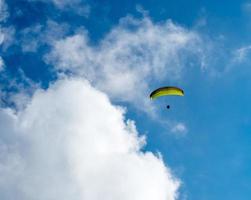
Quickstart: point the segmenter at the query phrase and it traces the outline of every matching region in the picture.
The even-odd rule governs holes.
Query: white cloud
[[[0,26],[0,50],[4,49],[4,45],[5,43],[4,44],[6,37],[5,39],[6,33],[5,29],[6,30],[7,29],[2,28],[1,24]],[[5,66],[4,60],[3,59],[1,55],[0,57],[0,72],[2,72],[4,70]]]
[[[6,0],[0,0],[0,22],[4,22],[8,17],[9,15],[8,11],[8,7],[5,1]]]
[[[39,1],[48,3],[52,3],[54,5],[59,9],[65,11],[74,10],[76,14],[77,14],[81,16],[88,17],[88,16],[90,12],[90,7],[87,3],[86,1],[80,0],[28,0],[31,1]]]
[[[6,22],[5,21],[8,17],[9,15],[8,11],[8,7],[5,1],[4,0],[0,0],[0,23]],[[3,49],[5,48],[6,40],[6,38],[8,42],[8,35],[7,37],[6,32],[9,32],[9,29],[7,28],[3,28],[2,24],[0,24],[0,48]],[[5,67],[4,61],[1,55],[0,57],[0,72],[4,70],[4,65]]]
[[[68,25],[64,23],[58,24],[57,22],[50,20],[48,20],[45,26],[38,24],[34,26],[23,29],[20,33],[21,37],[21,41],[20,41],[23,53],[24,52],[36,52],[40,46],[48,44],[52,44],[55,40],[58,40],[64,37],[67,32],[69,31],[69,27]]]
[[[15,28],[13,26],[5,27],[1,27],[0,25],[0,45],[2,50],[5,51],[13,44],[16,42],[14,37],[15,35]]]
[[[161,159],[150,152],[142,152],[141,149],[145,139],[138,136],[134,122],[129,120],[125,122],[123,108],[112,105],[106,95],[90,86],[87,82],[79,80],[61,80],[50,86],[48,90],[38,90],[25,109],[15,114],[9,109],[0,109],[0,124],[1,130],[0,141],[0,199],[28,199],[47,200],[65,199],[78,200],[86,199],[95,200],[110,200],[114,199],[127,200],[173,200],[177,198],[177,190],[180,182],[174,178],[168,167],[166,167]]]
[[[1,56],[0,59],[0,72],[4,70],[4,67],[5,65],[3,60]]]
[[[3,72],[1,75],[1,80],[4,80],[4,84],[0,85],[0,108],[2,107],[6,107],[10,106],[11,107],[17,111],[22,110],[27,104],[30,100],[33,94],[37,89],[41,87],[40,83],[37,83],[33,81],[25,75],[24,71],[22,69],[18,69],[16,72],[16,76],[12,78],[9,78],[7,74]]]
[[[233,55],[234,53],[233,60],[235,62],[242,62],[246,60],[249,53],[250,53],[251,49],[251,45],[246,45],[248,46],[244,46],[235,50],[234,49]]]
[[[149,84],[153,82],[159,83],[164,80],[175,81],[181,77],[187,61],[191,56],[200,59],[201,52],[201,41],[199,36],[196,32],[190,31],[182,27],[175,24],[169,20],[159,24],[155,24],[147,17],[141,20],[137,20],[131,17],[127,17],[122,19],[118,26],[113,29],[98,45],[94,46],[89,44],[87,32],[84,31],[54,43],[52,52],[46,56],[46,61],[54,65],[58,71],[69,72],[87,79],[93,83],[97,87],[111,96],[112,98],[133,103],[138,105],[138,107],[143,107],[147,103],[141,101],[148,98],[149,92]]]
[[[177,123],[171,128],[171,132],[177,134],[178,135],[182,135],[186,134],[188,130],[185,124],[180,122],[178,123]]]
[[[75,4],[75,5],[80,3],[82,1],[80,0],[50,0],[48,1],[52,1],[57,7],[62,8],[66,6],[70,6]]]
[[[14,28],[12,27],[4,27],[3,25],[6,20],[9,16],[8,9],[8,7],[5,1],[4,0],[0,0],[0,51],[4,51],[5,50],[9,47],[12,42],[14,32]],[[5,66],[4,61],[1,55],[0,56],[0,72],[2,72],[3,71]]]

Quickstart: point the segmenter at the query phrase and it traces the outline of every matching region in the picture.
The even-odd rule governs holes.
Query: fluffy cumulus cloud
[[[134,121],[125,121],[123,108],[112,105],[105,94],[95,89],[86,81],[64,79],[55,83],[46,90],[37,90],[25,109],[21,110],[16,113],[9,109],[0,109],[0,125],[1,129],[0,142],[0,199],[15,199],[26,200],[33,199],[42,200],[46,199],[79,200],[87,199],[94,200],[111,200],[115,199],[128,200],[173,200],[177,198],[177,190],[180,184],[178,180],[173,177],[168,167],[164,165],[162,158],[150,152],[141,152],[145,141],[144,137],[139,137]]]
[[[113,98],[134,103],[141,106],[146,103],[140,100],[144,96],[148,96],[149,92],[149,82],[159,82],[165,80],[176,80],[181,77],[186,63],[192,57],[198,59],[202,56],[201,42],[201,38],[196,32],[188,30],[175,24],[169,20],[159,24],[153,23],[148,17],[144,17],[141,21],[130,17],[126,17],[121,20],[118,26],[111,30],[99,44],[94,46],[89,44],[88,34],[84,31],[53,43],[53,48],[50,54],[46,55],[46,61],[54,65],[58,71],[74,74],[85,78],[92,82],[96,87],[110,95]]]

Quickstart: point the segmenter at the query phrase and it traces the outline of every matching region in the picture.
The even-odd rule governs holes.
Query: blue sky
[[[25,154],[27,150],[24,144],[36,146],[36,141],[43,137],[29,137],[14,133],[19,125],[15,125],[17,117],[21,125],[27,120],[35,123],[25,132],[39,133],[40,123],[47,127],[49,116],[41,114],[42,122],[35,120],[40,107],[48,106],[48,113],[53,112],[49,109],[55,104],[50,97],[54,95],[60,99],[65,90],[56,88],[68,88],[71,95],[64,103],[75,102],[77,84],[69,82],[67,87],[67,79],[83,81],[87,91],[86,80],[96,94],[102,99],[104,94],[112,103],[104,103],[105,111],[94,109],[93,114],[95,118],[113,108],[122,107],[127,111],[118,110],[123,119],[119,126],[114,125],[114,131],[106,128],[108,136],[112,131],[122,132],[119,127],[124,126],[132,127],[124,122],[129,119],[134,121],[138,135],[147,137],[145,146],[135,150],[136,154],[152,152],[159,164],[163,161],[156,154],[161,154],[169,175],[179,182],[180,186],[173,190],[163,189],[163,196],[155,197],[156,200],[164,198],[186,200],[250,199],[251,195],[251,165],[250,146],[251,110],[249,98],[251,91],[250,71],[251,40],[250,35],[251,1],[216,1],[154,0],[103,1],[97,0],[75,1],[39,0],[0,0],[0,83],[1,97],[0,126],[3,131],[0,135],[0,148],[4,150],[0,154],[0,174],[15,169],[7,160],[11,160],[13,146],[19,146],[13,153],[25,163],[17,167],[17,171],[25,169],[33,171],[24,175],[31,176],[33,172],[49,175],[38,167],[42,161],[48,162],[46,158],[39,161]],[[35,180],[17,182],[25,187],[13,184],[18,176],[7,175],[5,180],[7,187],[0,181],[0,191],[4,198],[17,197],[19,193],[23,199],[32,199],[32,194],[37,192],[47,194],[43,199],[52,199],[52,192],[39,185],[43,190],[27,189]],[[153,102],[148,99],[148,94],[154,89],[166,85],[176,85],[184,89],[186,95],[181,98],[172,97],[159,99]],[[67,123],[82,118],[93,119],[92,115],[80,111],[79,116],[62,118]],[[144,181],[139,183],[142,192],[151,187],[151,180],[147,186]],[[69,186],[62,179],[55,178],[61,189]],[[168,187],[175,187],[175,181],[166,177]],[[80,128],[90,134],[95,131],[84,126]],[[32,146],[34,152],[40,152],[47,148],[46,144],[39,150]],[[79,194],[71,199],[88,198]],[[98,169],[99,179],[106,175],[101,173],[102,169]],[[90,192],[104,194],[98,188]],[[45,129],[42,135],[51,134],[49,129]],[[83,109],[88,109],[88,104],[96,106],[91,100]],[[64,128],[64,124],[55,120],[57,125]],[[166,104],[172,105],[170,110],[165,110]],[[119,179],[115,179],[110,182],[116,185]],[[33,162],[32,167],[25,167],[29,162]],[[85,176],[80,184],[85,186]],[[141,138],[138,137],[132,141],[139,142]],[[101,119],[99,124],[93,124],[103,127]],[[123,199],[133,199],[129,195]],[[116,195],[121,196],[119,188]],[[94,200],[99,197],[88,196]],[[106,137],[96,134],[97,138]],[[125,190],[134,194],[132,189]],[[129,128],[129,134],[135,132]],[[72,191],[76,191],[74,183]],[[14,191],[17,196],[11,196]],[[155,185],[161,184],[157,180]],[[94,185],[100,184],[94,181]],[[117,143],[115,138],[112,142]]]

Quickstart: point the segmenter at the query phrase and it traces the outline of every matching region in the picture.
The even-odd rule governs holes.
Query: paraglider
[[[153,100],[163,96],[173,95],[176,96],[184,96],[184,91],[181,89],[177,87],[169,86],[165,87],[162,87],[155,90],[150,94],[150,99],[152,99]],[[166,108],[169,109],[170,107],[170,105],[167,105]]]
[[[169,87],[162,87],[155,90],[150,94],[150,98],[153,99],[155,99],[162,96],[173,95],[184,96],[184,91],[181,89],[177,87],[173,87],[167,86]]]

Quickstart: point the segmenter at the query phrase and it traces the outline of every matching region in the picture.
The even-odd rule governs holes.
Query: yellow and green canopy
[[[184,91],[181,89],[177,87],[171,87],[173,86],[169,87],[171,86],[167,87],[162,87],[155,90],[150,94],[150,98],[153,99],[155,99],[162,96],[172,95],[179,96],[184,96]]]

